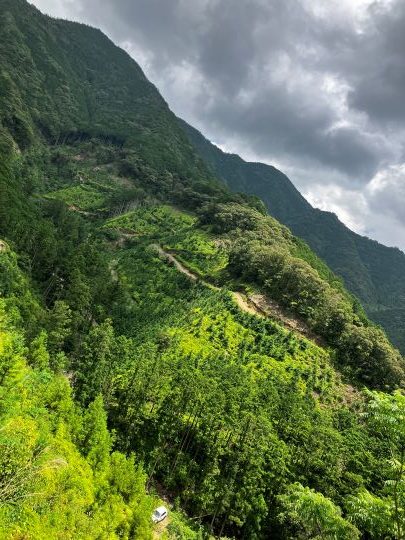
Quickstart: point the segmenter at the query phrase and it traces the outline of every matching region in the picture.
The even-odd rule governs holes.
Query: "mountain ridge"
[[[371,319],[384,327],[391,339],[401,350],[405,351],[405,266],[405,254],[398,248],[385,246],[377,241],[353,232],[339,220],[335,214],[314,208],[299,192],[288,177],[273,166],[254,162],[247,162],[235,154],[227,154],[213,144],[198,131],[183,120],[179,119],[180,124],[188,135],[195,148],[211,167],[212,171],[220,177],[233,191],[241,191],[259,196],[265,203],[270,214],[290,228],[294,234],[306,241],[311,248],[326,262],[335,273],[343,279],[348,289],[360,299]]]

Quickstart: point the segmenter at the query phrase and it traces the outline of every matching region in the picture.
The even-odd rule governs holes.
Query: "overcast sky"
[[[287,174],[304,195],[317,207],[333,211],[352,229],[387,244],[405,248],[405,0],[30,0],[42,10],[52,15],[82,21],[101,28],[111,39],[130,53],[157,86],[174,112],[202,131],[204,135],[225,150],[238,153],[245,159],[274,164]]]

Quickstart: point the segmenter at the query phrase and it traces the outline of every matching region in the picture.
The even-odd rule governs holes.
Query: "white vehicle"
[[[166,518],[168,514],[168,510],[163,506],[159,506],[161,507],[156,508],[152,515],[152,520],[154,523],[158,523],[162,521]]]

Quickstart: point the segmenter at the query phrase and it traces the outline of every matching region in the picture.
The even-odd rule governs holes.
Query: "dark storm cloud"
[[[404,59],[405,47],[405,2],[397,1],[391,5],[391,9],[383,10],[376,5],[370,6],[370,11],[373,15],[372,23],[369,28],[368,34],[358,41],[361,52],[361,69],[354,78],[354,86],[349,95],[349,102],[351,106],[366,112],[372,120],[394,122],[402,122],[405,118],[404,94],[405,90],[405,63]]]
[[[398,219],[398,201],[404,198],[403,190],[398,189],[400,175],[394,173],[405,159],[405,108],[403,101],[405,86],[405,2],[401,0],[252,0],[94,0],[34,0],[37,5],[51,13],[74,17],[100,27],[118,44],[125,47],[140,63],[176,113],[198,127],[209,137],[242,155],[276,163],[289,171],[296,171],[298,186],[306,193],[322,192],[320,185],[335,185],[329,193],[341,193],[342,216],[356,211],[349,203],[353,190],[364,198],[363,208],[369,207],[370,215],[363,211],[366,220],[379,213]],[[379,189],[370,190],[371,180],[379,174],[384,180]],[[388,193],[391,188],[397,195],[394,203]]]
[[[313,9],[314,3],[295,0],[193,0],[125,0],[105,1],[101,10],[99,0],[88,0],[80,4],[77,0],[76,7],[81,16],[105,28],[115,41],[131,43],[137,48],[147,51],[151,76],[163,90],[177,69],[187,70],[198,79],[199,89],[193,88],[193,102],[187,96],[175,95],[169,90],[167,98],[176,112],[188,115],[212,135],[214,124],[224,140],[228,133],[242,140],[246,138],[252,153],[282,162],[291,159],[318,162],[324,167],[337,170],[357,185],[367,182],[382,162],[392,160],[392,147],[377,129],[381,120],[398,119],[398,108],[405,113],[405,108],[399,103],[404,87],[404,63],[401,58],[405,39],[401,27],[405,20],[404,2],[399,2],[387,9],[376,3],[369,7],[370,17],[365,24],[365,32],[361,35],[351,19],[353,14],[339,11],[337,17],[332,8]],[[328,81],[338,87],[346,85],[346,101],[335,94]]]
[[[316,161],[326,167],[335,168],[346,174],[352,183],[359,184],[366,182],[379,166],[379,152],[386,142],[378,136],[362,132],[355,126],[345,125],[333,127],[334,115],[327,105],[317,102],[315,106],[311,103],[313,96],[300,91],[286,97],[284,88],[274,87],[255,94],[254,103],[245,105],[229,98],[213,100],[205,112],[212,125],[217,128],[213,131],[222,130],[224,125],[232,133],[247,140],[252,150],[262,156],[273,155],[279,159],[288,160],[291,155],[296,160],[304,160]]]

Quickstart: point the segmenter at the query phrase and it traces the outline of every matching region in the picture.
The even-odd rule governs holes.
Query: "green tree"
[[[75,386],[76,395],[82,403],[86,404],[95,399],[97,395],[101,393],[108,402],[110,386],[115,367],[119,360],[118,355],[117,344],[111,320],[108,319],[101,324],[93,327],[88,334],[82,347],[82,351],[79,358],[75,364],[76,377]]]
[[[288,524],[296,529],[297,538],[316,540],[354,540],[359,538],[360,534],[356,527],[342,517],[340,508],[334,504],[331,500],[325,497],[320,493],[296,483],[290,486],[285,494],[279,496],[279,501],[283,509],[279,516],[280,521]]]
[[[48,329],[48,348],[52,353],[56,353],[62,350],[65,343],[71,332],[72,311],[66,302],[59,300],[57,300],[47,316],[46,325]]]
[[[30,362],[32,366],[42,370],[49,367],[49,362],[50,358],[49,353],[47,347],[47,334],[45,330],[42,330],[38,336],[32,341],[30,348]]]
[[[82,446],[84,454],[94,470],[99,471],[104,471],[108,470],[109,458],[112,443],[110,434],[107,428],[107,418],[102,397],[99,394],[94,401],[89,406],[84,416],[83,422],[84,430],[84,437]]]
[[[364,490],[359,493],[357,497],[349,497],[348,502],[348,507],[353,520],[366,530],[375,535],[380,534],[382,530],[384,535],[391,535],[399,540],[403,539],[405,535],[405,395],[399,391],[392,394],[386,394],[379,392],[367,392],[368,402],[365,414],[366,425],[369,430],[378,441],[378,449],[380,453],[380,465],[384,473],[383,486],[377,496]]]

